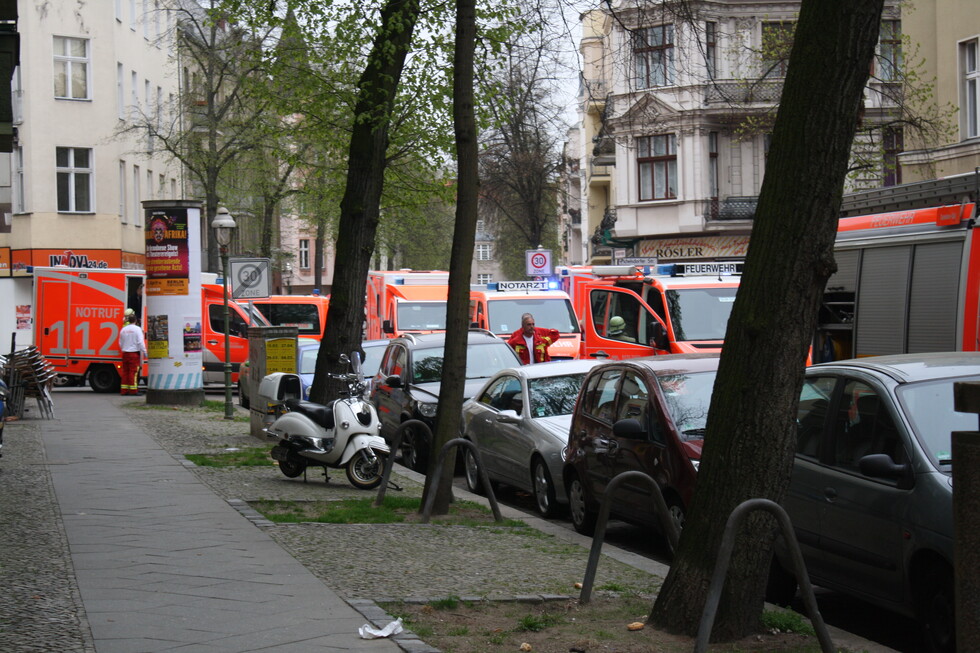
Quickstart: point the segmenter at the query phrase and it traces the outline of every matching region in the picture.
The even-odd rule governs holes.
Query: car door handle
[[[595,358],[609,358],[610,355],[607,352],[600,350],[593,353],[590,353],[589,356]]]
[[[611,453],[613,441],[603,438],[595,438],[593,442],[593,446],[595,453],[600,454],[607,453]]]
[[[837,499],[838,495],[836,490],[832,487],[828,487],[824,489],[824,496],[827,501],[833,502]]]
[[[217,345],[219,341],[215,340],[209,340],[206,342],[210,345]]]

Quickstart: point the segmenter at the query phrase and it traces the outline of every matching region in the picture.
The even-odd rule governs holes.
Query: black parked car
[[[975,430],[978,416],[954,411],[953,388],[955,381],[980,381],[980,352],[956,352],[878,356],[809,366],[798,409],[798,442],[792,477],[784,505],[792,521],[812,582],[918,619],[924,634],[924,651],[951,653],[955,650],[953,552],[952,460],[951,432]],[[772,602],[787,603],[797,589],[784,546],[779,540],[768,593]]]
[[[403,422],[414,419],[421,420],[434,429],[441,381],[445,333],[417,334],[405,334],[390,341],[386,349],[372,386],[371,399],[377,409],[381,424],[382,436],[391,444],[395,432]],[[469,398],[492,376],[501,369],[520,366],[521,362],[509,345],[489,332],[482,330],[471,330],[468,334],[466,379],[464,390],[464,400]],[[410,428],[404,432],[400,449],[402,464],[422,474],[427,470],[430,444],[421,430]]]

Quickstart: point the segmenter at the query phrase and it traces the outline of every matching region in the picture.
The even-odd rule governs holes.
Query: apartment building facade
[[[569,137],[577,141],[566,150],[577,157],[578,179],[570,179],[566,189],[580,196],[568,202],[568,262],[588,264],[614,263],[625,258],[667,263],[691,261],[739,261],[746,255],[758,194],[762,184],[772,124],[781,91],[792,32],[800,8],[798,2],[686,2],[684,16],[673,14],[666,3],[621,0],[582,15],[580,121]],[[900,41],[881,41],[875,71],[865,96],[865,123],[878,124],[894,113]],[[900,39],[901,25],[898,9],[889,2],[882,32]],[[885,184],[885,166],[850,181],[856,188]],[[882,137],[866,147],[881,147]]]

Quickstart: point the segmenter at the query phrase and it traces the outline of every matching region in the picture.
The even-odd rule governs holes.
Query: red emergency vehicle
[[[649,267],[629,265],[558,268],[559,278],[582,322],[582,356],[618,359],[672,353],[719,352],[722,346],[728,321],[740,281],[741,261],[679,263]]]
[[[118,335],[123,323],[123,312],[129,306],[141,315],[141,324],[146,325],[145,301],[141,291],[146,277],[144,270],[71,268],[65,267],[33,268],[35,324],[34,344],[60,375],[86,379],[95,392],[118,391],[121,353],[118,347]],[[204,383],[223,383],[224,361],[224,298],[222,285],[202,283],[203,347]],[[238,365],[248,357],[247,325],[252,324],[269,325],[256,310],[250,317],[245,307],[229,301],[229,339],[234,383],[237,379]]]
[[[548,348],[551,359],[578,359],[581,354],[581,329],[578,318],[568,294],[559,288],[549,288],[548,281],[505,281],[470,288],[470,325],[488,330],[506,340],[515,331],[521,327],[521,316],[526,313],[534,314],[537,327],[557,329],[561,335],[559,340]]]
[[[977,240],[975,202],[963,203],[840,218],[835,250],[838,271],[827,281],[814,344],[814,358],[816,362],[877,355],[937,351],[978,351],[980,347],[980,246]],[[931,185],[935,186],[944,180],[932,180]]]
[[[401,270],[397,271],[372,271],[368,275],[365,314],[365,339],[370,340],[396,337],[406,332],[425,333],[444,331],[446,327],[446,311],[449,273],[442,271],[423,271]]]

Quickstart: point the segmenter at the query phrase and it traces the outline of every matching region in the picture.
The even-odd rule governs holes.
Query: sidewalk
[[[409,632],[396,639],[362,640],[356,630],[369,621],[381,627],[390,619],[373,602],[381,597],[436,599],[453,593],[478,595],[526,594],[581,578],[591,540],[567,528],[504,506],[502,512],[554,537],[554,545],[537,538],[499,533],[492,538],[460,528],[446,529],[435,539],[429,529],[404,525],[272,525],[243,509],[247,500],[277,492],[285,499],[359,492],[343,482],[305,484],[268,470],[220,470],[190,467],[178,452],[195,446],[219,425],[228,433],[247,432],[247,424],[222,420],[182,422],[179,412],[123,409],[120,397],[72,391],[55,393],[57,420],[26,419],[9,428],[0,465],[0,650],[96,653],[295,651],[434,651]],[[663,577],[668,569],[656,561],[606,545],[599,575],[615,580],[626,579],[625,572]],[[885,653],[891,650],[832,628],[834,643],[852,650]],[[423,477],[398,467],[401,484],[419,486]],[[354,554],[364,565],[331,564]],[[455,489],[460,498],[486,503],[486,499]]]
[[[363,640],[356,633],[366,620],[263,532],[205,486],[189,471],[135,426],[112,402],[92,393],[58,393],[56,410],[61,419],[41,421],[43,442],[82,600],[98,653],[157,651],[218,652],[398,651],[400,646],[389,640]]]

